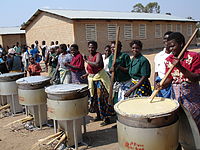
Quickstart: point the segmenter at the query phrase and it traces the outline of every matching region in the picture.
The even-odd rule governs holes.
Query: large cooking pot
[[[127,150],[131,148],[134,149],[139,149],[158,150],[156,149],[163,150],[176,150],[178,143],[178,119],[177,110],[179,107],[179,103],[175,100],[163,98],[155,98],[151,104],[150,99],[144,97],[142,98],[138,98],[130,99],[118,102],[114,107],[118,117],[117,126],[119,146],[120,150]]]
[[[0,82],[4,82],[15,81],[20,78],[24,77],[24,73],[22,72],[10,72],[12,73],[8,73],[2,74],[0,76]]]
[[[88,86],[85,84],[59,84],[61,85],[57,85],[49,86],[49,87],[45,89],[45,91],[47,94],[48,100],[47,98],[48,115],[51,119],[58,120],[71,120],[75,119],[80,118],[87,115],[88,111],[88,96],[87,98],[88,92]]]
[[[21,89],[26,90],[30,90],[44,88],[46,86],[50,85],[50,79],[51,79],[50,77],[42,76],[32,76],[28,77],[25,77],[17,80],[16,83],[18,84],[18,88]]]
[[[19,103],[22,105],[26,105],[29,106],[34,105],[45,104],[46,102],[46,98],[47,96],[45,92],[45,87],[49,85],[50,83],[50,79],[49,77],[41,76],[29,76],[31,77],[27,77],[19,79],[16,82],[18,86]]]

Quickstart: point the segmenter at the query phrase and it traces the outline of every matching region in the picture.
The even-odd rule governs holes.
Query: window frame
[[[131,24],[124,24],[124,39],[127,40],[132,40],[133,38],[133,25]],[[129,27],[130,27],[130,28],[129,29]],[[129,32],[129,30],[130,30],[130,31]],[[130,34],[129,35],[129,33],[130,33]]]
[[[97,41],[97,33],[96,24],[85,24],[85,28],[86,32],[85,31],[86,35],[86,41],[94,41],[92,40]],[[94,26],[94,30],[93,28],[94,31],[91,30],[93,29],[88,26],[92,26],[90,27]],[[88,37],[91,36],[90,38]]]
[[[147,30],[146,24],[139,24],[139,38],[142,39],[146,39],[147,38],[146,34],[146,30]],[[141,31],[141,25],[145,26],[144,27],[144,31]],[[141,32],[145,32],[143,33],[144,35],[141,34]]]

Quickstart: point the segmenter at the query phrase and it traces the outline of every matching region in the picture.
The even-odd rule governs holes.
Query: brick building
[[[17,43],[15,42],[19,42],[20,45],[25,45],[26,43],[25,32],[24,30],[20,30],[20,27],[0,27],[0,43],[2,46],[2,48],[3,46],[6,50],[8,45],[8,47],[11,47]]]
[[[70,44],[75,43],[79,45],[80,51],[86,53],[87,45],[87,41],[94,40],[98,42],[99,48],[99,52],[103,50],[105,45],[110,44],[110,41],[115,40],[115,35],[116,27],[120,25],[120,40],[123,45],[123,51],[130,51],[129,43],[134,39],[138,39],[142,41],[144,45],[144,49],[151,49],[160,48],[163,46],[162,39],[163,34],[167,31],[179,31],[185,35],[186,40],[189,38],[196,27],[196,20],[186,19],[174,16],[162,14],[139,13],[123,12],[116,12],[94,11],[87,11],[65,10],[39,9],[22,27],[26,32],[26,40],[28,45],[32,44],[35,40],[39,40],[40,45],[42,40],[46,40],[48,46],[51,41],[59,41],[59,43],[63,43]]]

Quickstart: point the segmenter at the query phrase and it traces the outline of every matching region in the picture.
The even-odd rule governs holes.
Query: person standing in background
[[[12,48],[8,50],[8,56],[7,60],[8,70],[11,72],[22,72],[23,70],[23,68],[22,57],[17,54],[16,53],[14,49],[15,48]]]
[[[47,52],[47,48],[46,41],[42,41],[42,46],[40,46],[41,52],[42,50],[42,56],[44,62],[46,57]]]
[[[60,49],[60,54],[58,58],[58,64],[56,70],[57,71],[59,71],[60,75],[60,83],[62,84],[66,84],[71,83],[71,73],[70,69],[66,64],[66,63],[70,63],[72,60],[72,54],[71,56],[70,52],[67,52],[67,48],[66,44],[60,44],[59,51]]]
[[[27,45],[26,47],[25,45],[22,49],[22,61],[24,69],[25,75],[26,76],[27,76],[27,72],[29,64],[29,53]]]
[[[21,55],[22,51],[20,45],[19,47],[19,43],[18,41],[14,47],[15,52],[17,55]]]
[[[155,55],[154,61],[155,65],[154,82],[154,88],[158,82],[160,82],[165,75],[165,59],[170,55],[171,51],[168,49],[166,49],[167,43],[167,39],[171,33],[174,33],[170,31],[169,31],[165,33],[163,38],[164,48],[162,51]],[[160,90],[158,94],[156,95],[159,97],[171,98],[171,92],[172,88],[170,84],[169,86],[164,89]]]
[[[35,62],[35,58],[33,57],[31,57],[29,58],[30,64],[28,68],[28,71],[30,76],[35,76],[40,75],[40,74],[42,70],[40,64]]]
[[[109,75],[110,76],[108,64],[109,64],[109,58],[112,53],[111,48],[111,46],[110,45],[106,45],[104,50],[104,54],[102,55],[104,64],[104,69]]]
[[[86,84],[87,83],[87,79],[84,79],[80,77],[85,74],[86,74],[85,68],[84,65],[84,60],[82,55],[80,54],[79,49],[77,44],[72,44],[70,48],[71,53],[73,56],[72,61],[70,63],[66,62],[65,66],[68,66],[70,68],[72,77],[72,83],[82,84]]]

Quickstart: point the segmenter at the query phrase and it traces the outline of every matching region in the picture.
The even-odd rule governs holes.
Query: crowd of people
[[[22,71],[28,72],[30,76],[40,75],[41,71],[40,61],[43,60],[45,64],[45,68],[52,80],[51,79],[52,84],[66,84],[70,83],[83,84],[88,84],[89,92],[89,100],[90,106],[89,111],[98,114],[94,120],[96,121],[102,120],[101,126],[111,124],[110,117],[116,115],[113,107],[118,101],[136,97],[149,96],[153,93],[149,79],[151,74],[151,67],[150,63],[146,57],[142,55],[143,43],[139,40],[133,40],[130,44],[130,50],[132,58],[126,53],[122,51],[122,43],[118,40],[118,45],[113,41],[105,47],[103,56],[98,50],[98,45],[96,41],[88,41],[88,48],[89,56],[80,53],[79,48],[77,44],[68,45],[64,44],[58,44],[58,41],[54,42],[48,47],[44,40],[41,47],[37,41],[29,47],[19,47],[19,43],[9,49],[7,54],[0,46],[0,62],[1,66],[0,71],[1,73]],[[180,32],[165,32],[163,41],[164,45],[164,49],[156,55],[154,60],[155,64],[154,87],[161,90],[158,95],[160,97],[172,98],[178,100],[192,115],[200,131],[200,88],[199,84],[200,78],[200,53],[185,51],[181,59],[177,60],[177,57],[181,51],[185,44],[185,38]],[[159,83],[172,64],[176,65],[167,79],[161,88]],[[111,75],[114,71],[113,100],[113,104],[109,103],[108,99],[111,85]],[[116,61],[113,60],[115,50],[116,52]],[[40,57],[40,50],[42,54]]]

